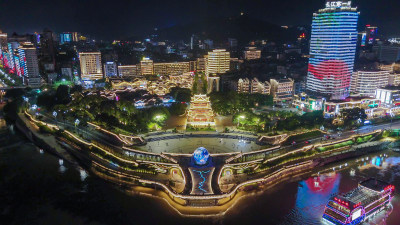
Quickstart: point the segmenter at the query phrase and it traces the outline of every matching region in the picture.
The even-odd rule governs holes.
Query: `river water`
[[[179,216],[163,201],[143,196],[129,196],[108,183],[84,171],[65,162],[61,163],[58,158],[47,153],[42,153],[32,144],[17,136],[17,140],[22,141],[19,145],[8,148],[0,147],[0,224],[125,224],[254,224],[322,224],[321,217],[328,198],[335,193],[346,192],[356,187],[358,182],[368,177],[377,177],[391,182],[400,189],[400,154],[389,151],[381,152],[343,162],[314,171],[315,176],[309,175],[270,188],[257,194],[252,194],[240,201],[222,217],[214,218],[184,218]],[[385,221],[378,223],[374,222],[370,224],[400,224],[400,197],[397,193],[392,203],[393,211],[387,216],[383,215],[377,219]]]

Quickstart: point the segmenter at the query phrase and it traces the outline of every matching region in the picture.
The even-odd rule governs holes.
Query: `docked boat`
[[[353,224],[351,225],[359,224],[373,216],[388,207],[394,195],[395,187],[392,185],[386,182],[372,178],[359,183],[358,187],[347,193],[331,197],[325,208],[323,216],[323,220],[331,224],[339,225],[348,224]]]

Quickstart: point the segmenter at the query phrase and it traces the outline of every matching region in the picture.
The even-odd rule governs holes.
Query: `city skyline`
[[[400,58],[400,29],[392,25],[400,21],[395,10],[400,4],[384,0],[310,0],[306,1],[224,0],[161,1],[157,0],[118,0],[111,2],[100,0],[44,0],[30,1],[15,0],[9,4],[0,3],[0,155],[0,209],[0,221],[9,224],[136,224],[272,224],[380,224],[397,225],[400,218],[400,192],[394,192],[400,185]]]
[[[299,6],[298,1],[288,0],[273,2],[256,0],[250,1],[207,1],[195,0],[189,5],[181,1],[166,2],[156,0],[143,2],[137,1],[116,1],[111,4],[103,0],[82,2],[73,0],[69,1],[55,0],[57,1],[40,0],[30,3],[16,1],[0,3],[0,29],[8,33],[16,32],[21,34],[39,32],[46,28],[57,32],[76,31],[88,34],[100,39],[108,40],[140,36],[151,33],[156,28],[161,29],[203,20],[210,17],[226,17],[244,14],[254,18],[266,21],[278,25],[310,25],[312,18],[312,13],[326,4],[324,0],[311,0],[308,4]],[[359,9],[362,13],[360,17],[359,28],[370,23],[382,28],[381,32],[389,36],[394,36],[400,32],[395,22],[400,19],[400,15],[394,10],[400,6],[400,2],[387,0],[380,1],[364,0],[354,0],[351,4]],[[29,13],[13,13],[20,11]],[[388,4],[392,7],[387,9]]]

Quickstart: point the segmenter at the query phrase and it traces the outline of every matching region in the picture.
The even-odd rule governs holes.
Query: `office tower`
[[[148,58],[144,57],[140,62],[140,69],[141,75],[153,75],[154,73],[154,69],[153,60],[152,60]]]
[[[257,48],[255,47],[246,47],[245,51],[244,52],[244,58],[247,60],[251,60],[260,59],[261,57],[261,50],[257,50]]]
[[[372,50],[374,54],[380,62],[383,62],[392,63],[397,61],[400,60],[400,46],[388,44],[378,43],[378,44],[373,46]]]
[[[199,45],[199,40],[197,35],[193,34],[191,37],[190,48],[192,50],[198,47]]]
[[[125,78],[135,78],[140,76],[140,72],[137,67],[136,65],[127,65],[123,66],[118,66],[118,72],[120,77]]]
[[[353,71],[358,32],[357,31],[357,23],[359,14],[356,8],[351,6],[351,1],[337,1],[327,0],[326,7],[313,14],[312,28],[310,46],[310,55],[307,79],[307,91],[312,94],[328,96],[334,99],[343,99],[349,95],[349,91],[351,76]]]
[[[18,42],[12,41],[14,42],[10,42],[6,45],[8,45],[8,54],[6,55],[8,58],[8,63],[7,67],[11,70],[11,73],[14,73],[18,75],[19,76],[21,76],[20,72],[19,59],[18,50],[17,50],[20,45],[19,42]]]
[[[117,68],[117,63],[112,61],[110,62],[106,62],[104,65],[104,71],[105,77],[116,77],[118,75]]]
[[[172,63],[154,63],[154,74],[159,75],[164,75],[162,76],[169,75],[180,75],[184,73],[190,72],[190,62],[174,62]]]
[[[189,61],[189,71],[193,72],[196,71],[197,67],[197,61]]]
[[[60,36],[60,43],[61,45],[71,43],[73,40],[72,33],[66,32],[65,33],[61,33]]]
[[[271,87],[270,92],[272,96],[273,94],[274,100],[274,102],[280,102],[284,103],[285,102],[290,101],[293,99],[294,91],[294,82],[293,80],[289,78],[290,79],[282,79],[278,80],[274,79],[270,79],[270,83]]]
[[[72,41],[74,42],[78,42],[79,40],[79,34],[76,32],[71,32],[72,36]]]
[[[230,53],[228,52],[224,49],[218,49],[208,53],[208,55],[206,65],[206,74],[207,76],[211,74],[221,74],[225,73],[230,70]]]
[[[366,96],[373,97],[377,88],[384,87],[388,85],[389,79],[389,71],[387,70],[369,69],[371,70],[361,70],[354,72],[352,77],[351,84],[351,92],[362,96]]]
[[[85,81],[91,80],[95,80],[104,78],[103,77],[102,68],[101,57],[101,53],[99,52],[80,52],[79,55],[81,70],[81,76],[82,80],[87,80]]]
[[[41,83],[41,78],[39,72],[38,60],[37,53],[36,49],[33,44],[29,42],[24,42],[19,48],[18,46],[18,50],[19,66],[21,71],[21,75],[22,75],[26,84],[32,87],[40,87]]]
[[[200,72],[202,72],[206,70],[206,66],[207,56],[206,54],[205,58],[197,58],[196,63],[196,70]]]
[[[53,32],[47,29],[45,29],[40,36],[40,54],[44,62],[51,63],[54,65],[55,65],[55,51],[54,36]]]

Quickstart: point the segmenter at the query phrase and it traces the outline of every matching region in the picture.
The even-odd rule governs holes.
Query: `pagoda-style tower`
[[[215,126],[214,114],[212,109],[211,107],[211,103],[209,99],[210,98],[205,95],[199,94],[200,95],[195,95],[192,97],[190,105],[187,116],[187,124],[196,127],[198,127]]]

